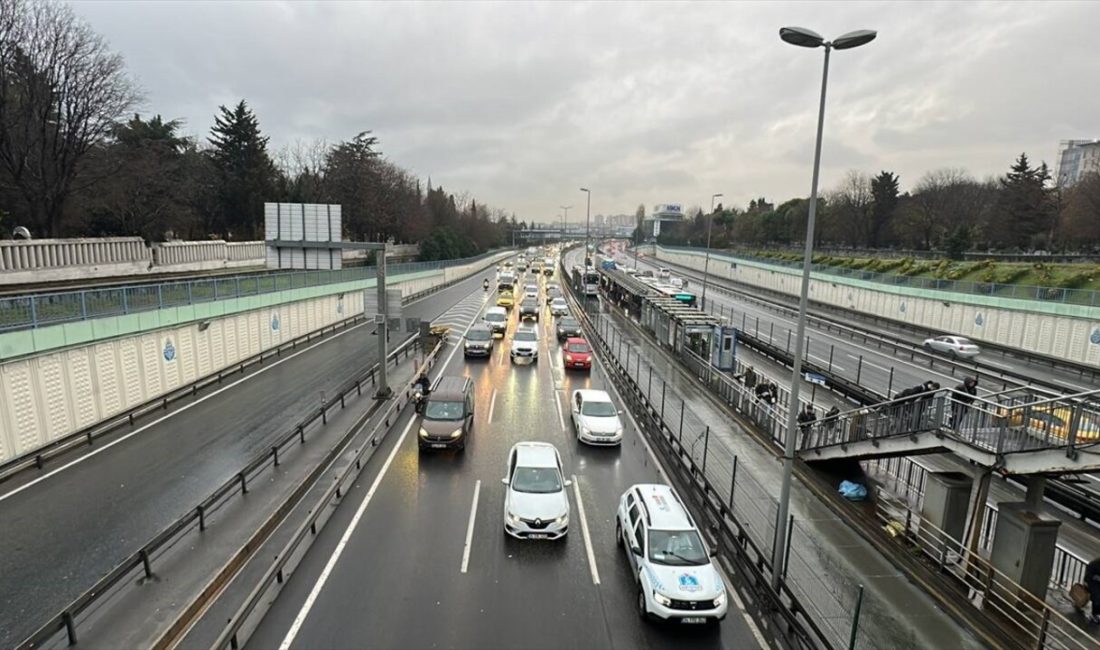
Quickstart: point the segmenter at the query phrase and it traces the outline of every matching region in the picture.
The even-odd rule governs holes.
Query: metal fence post
[[[792,332],[788,329],[788,333],[786,345],[786,352],[789,353],[790,351],[790,345]]]
[[[664,412],[665,398],[667,385],[664,379],[662,379],[662,392],[661,399],[660,416],[663,424],[664,418]]]
[[[738,463],[738,457],[735,455],[733,459],[733,463],[731,473],[730,492],[728,504],[731,512],[732,513],[734,509],[734,497],[736,482],[736,478]]]
[[[849,650],[854,650],[855,648],[859,621],[863,597],[864,591],[864,586],[860,584],[852,622],[848,647]]]
[[[709,435],[710,427],[711,426],[707,425],[704,436],[704,448],[701,466],[701,473],[705,482],[705,470],[708,452],[709,442]]]
[[[828,370],[831,372],[832,369],[835,346],[834,344],[830,344],[830,350],[828,364]]]
[[[128,288],[121,288],[122,300],[122,314],[129,314],[128,305]]]
[[[857,371],[856,384],[859,385],[861,376],[862,365],[863,359],[861,354],[858,359]]]
[[[651,402],[652,388],[652,377],[653,379],[652,365],[647,364],[648,370],[649,370],[648,377],[648,383],[647,387],[646,396],[647,402]]]
[[[786,580],[790,553],[793,542],[793,537],[794,515],[790,515],[787,527],[786,543],[786,547],[784,551],[782,571],[781,571],[783,579]]]
[[[887,391],[885,396],[890,399],[892,392],[892,383],[894,378],[895,368],[891,365],[890,371]]]
[[[683,432],[683,425],[685,405],[685,400],[681,397],[681,407],[679,429],[679,438],[682,442]]]

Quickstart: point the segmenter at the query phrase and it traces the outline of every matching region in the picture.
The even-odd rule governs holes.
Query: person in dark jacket
[[[745,370],[742,374],[737,376],[737,378],[742,380],[747,389],[754,390],[757,384],[756,374],[754,370],[751,366],[746,366]]]
[[[951,425],[953,429],[957,429],[962,426],[969,410],[968,408],[973,402],[977,392],[977,385],[978,381],[977,377],[966,377],[963,382],[956,386],[952,395],[954,403],[952,411]]]
[[[797,416],[797,420],[802,434],[803,440],[805,441],[812,425],[817,419],[812,405],[807,403]]]
[[[1084,579],[1085,585],[1089,591],[1091,602],[1091,613],[1088,618],[1089,623],[1096,624],[1100,624],[1100,557],[1090,562],[1086,567]]]

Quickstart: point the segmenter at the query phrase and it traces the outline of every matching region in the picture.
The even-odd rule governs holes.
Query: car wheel
[[[951,350],[950,352],[950,356],[952,360],[957,360],[958,356],[957,352],[955,350]]]
[[[645,594],[642,588],[639,588],[637,594],[637,610],[640,617],[643,621],[647,621],[652,618],[647,609]]]
[[[623,539],[622,527],[621,522],[617,516],[616,521],[616,546],[621,548],[624,546]]]
[[[932,351],[932,347],[929,343],[925,343],[924,342],[923,347],[926,351],[930,352]]]

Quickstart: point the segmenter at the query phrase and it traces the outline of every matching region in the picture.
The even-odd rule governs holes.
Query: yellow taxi
[[[514,297],[512,291],[508,290],[501,290],[498,295],[497,301],[496,302],[497,306],[508,308],[512,308],[514,305]]]
[[[1070,425],[1074,414],[1070,406],[1034,406],[1028,412],[1028,430],[1035,435],[1068,441]],[[1095,414],[1086,412],[1080,415],[1075,439],[1076,443],[1083,443],[1100,441],[1100,421]],[[1011,410],[1009,417],[1010,425],[1020,426],[1023,422],[1025,408],[1018,407]]]

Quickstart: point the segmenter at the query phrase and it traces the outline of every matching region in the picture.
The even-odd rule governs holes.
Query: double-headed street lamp
[[[781,39],[796,46],[812,48],[825,47],[824,60],[812,177],[811,195],[806,230],[804,258],[792,370],[792,380],[788,405],[787,428],[784,455],[783,477],[776,522],[776,534],[772,557],[772,586],[777,589],[783,572],[782,566],[787,532],[786,522],[788,515],[791,484],[798,428],[797,417],[800,407],[799,398],[803,349],[813,244],[826,92],[830,54],[833,49],[842,50],[858,47],[875,39],[877,32],[870,30],[860,30],[847,33],[829,42],[815,32],[801,27],[783,27],[779,32]]]
[[[563,244],[565,240],[566,230],[566,225],[568,210],[574,206],[558,206],[563,210],[562,223],[562,230],[560,239]]]
[[[706,291],[708,282],[709,260],[709,256],[711,244],[711,232],[715,203],[715,199],[724,196],[720,193],[712,194],[710,214],[708,215],[706,253],[705,262],[703,283],[701,299],[702,305],[702,309],[706,311]]]
[[[587,195],[586,206],[586,223],[585,246],[585,269],[586,271],[589,264],[589,244],[590,212],[591,197],[590,190],[586,188],[581,188],[579,189]]]

